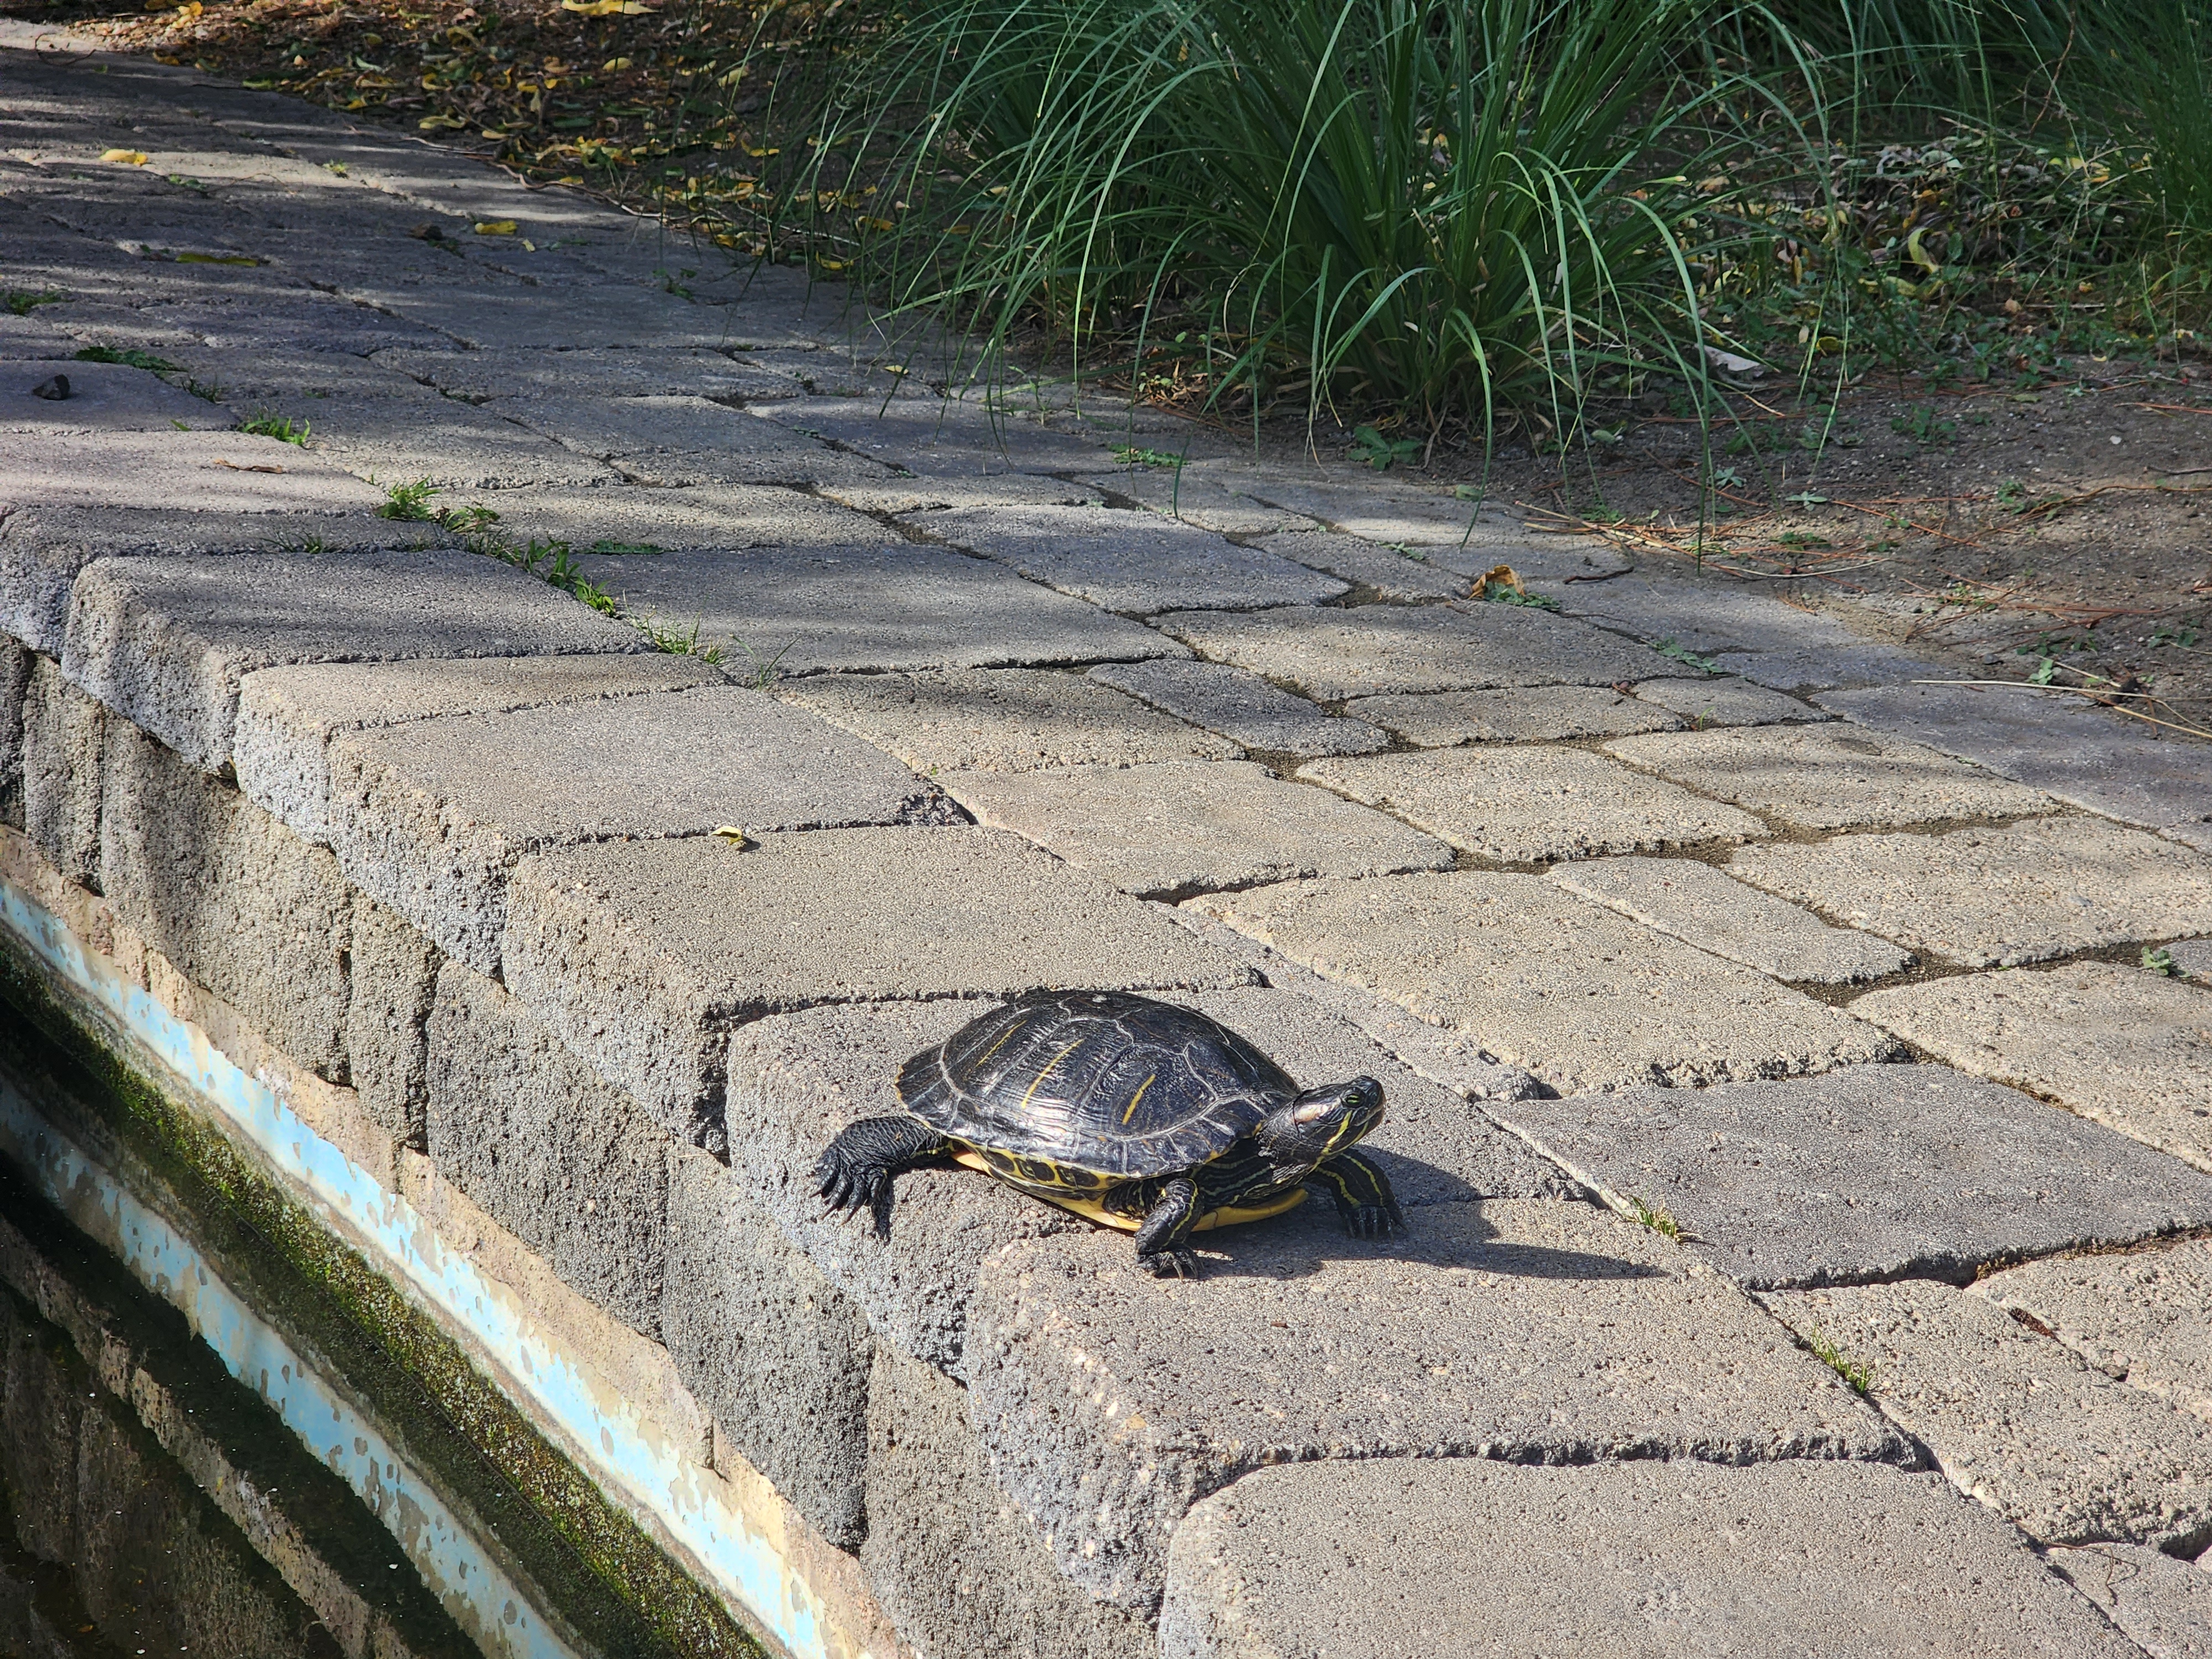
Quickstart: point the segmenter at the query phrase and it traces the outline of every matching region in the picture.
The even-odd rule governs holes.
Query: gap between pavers
[[[1308,756],[1365,753],[1389,746],[1389,734],[1364,721],[1327,714],[1310,702],[1279,689],[1257,675],[1224,664],[1170,659],[1146,662],[1103,664],[1089,671],[1091,678],[1258,751]]]
[[[1193,1503],[1261,1465],[1318,1459],[1483,1456],[1542,1463],[1672,1455],[1737,1463],[1791,1456],[1910,1462],[1911,1445],[1717,1274],[1683,1272],[1680,1255],[1642,1231],[1579,1203],[1498,1200],[1423,1208],[1401,1238],[1349,1241],[1332,1218],[1305,1206],[1269,1225],[1200,1239],[1206,1273],[1193,1282],[1157,1281],[1136,1267],[1127,1237],[1088,1231],[1021,1241],[985,1261],[970,1315],[967,1357],[974,1420],[1000,1486],[1051,1540],[1062,1571],[1105,1600],[1143,1611],[1158,1604],[1171,1534]]]
[[[757,1019],[732,1033],[727,1065],[732,1175],[831,1280],[854,1299],[887,1342],[964,1378],[965,1322],[981,1262],[1012,1240],[1091,1230],[1091,1224],[965,1169],[933,1162],[898,1176],[888,1240],[877,1237],[865,1220],[830,1212],[806,1177],[823,1148],[853,1119],[897,1111],[896,1077],[904,1061],[981,1014],[986,1004],[944,1002],[825,1006]],[[1409,1212],[1487,1197],[1550,1197],[1567,1188],[1559,1173],[1462,1098],[1403,1066],[1346,1020],[1290,992],[1250,987],[1162,993],[1165,1000],[1199,1009],[1251,1040],[1305,1086],[1371,1075],[1384,1086],[1387,1117],[1364,1142]],[[1209,1237],[1232,1257],[1265,1228],[1228,1229]],[[1317,1214],[1334,1219],[1325,1199],[1309,1198]]]
[[[1838,725],[1759,726],[1625,738],[1602,745],[1608,754],[1701,792],[1766,814],[1799,828],[1819,830],[1896,826],[1975,817],[2016,817],[2049,811],[2054,804],[2048,796],[1919,745],[1873,738]]]
[[[1318,973],[1370,989],[1570,1093],[1657,1082],[1676,1086],[1796,1075],[1900,1055],[1903,1048],[1874,1026],[1564,892],[1530,875],[1470,872],[1294,883],[1194,900],[1192,907],[1251,936]]]
[[[2087,1599],[2096,1603],[2128,1638],[2156,1659],[2198,1659],[2212,1651],[2212,1570],[2203,1559],[2193,1565],[2142,1546],[2100,1544],[2050,1551],[2047,1558],[2051,1566]]]
[[[1322,530],[1297,529],[1261,537],[1255,544],[1272,553],[1340,578],[1389,601],[1401,602],[1465,599],[1469,592],[1469,578],[1434,562],[1422,551],[1378,544],[1363,538]]]
[[[1911,954],[1872,935],[1826,924],[1808,911],[1773,897],[1711,866],[1691,860],[1625,856],[1576,861],[1555,866],[1547,878],[1568,891],[1705,951],[1787,981],[1846,984],[1873,981],[1914,964]]]
[[[2095,1370],[2057,1341],[2031,1330],[1984,1298],[1943,1284],[1917,1279],[1886,1285],[1760,1293],[1760,1301],[1808,1342],[1829,1346],[1844,1364],[1865,1367],[1870,1400],[1929,1449],[1953,1483],[2045,1543],[2140,1542],[2193,1553],[2212,1540],[2212,1425]]]
[[[916,770],[934,776],[960,773],[1020,773],[1073,766],[1127,767],[1159,762],[1238,759],[1243,751],[1231,741],[1169,715],[1084,677],[1049,670],[991,669],[927,673],[818,676],[783,684],[778,695],[896,756]]]
[[[1496,862],[1521,864],[1671,848],[1709,842],[1740,842],[1770,834],[1760,821],[1732,807],[1716,804],[1584,750],[1532,745],[1500,750],[1461,749],[1316,760],[1300,767],[1297,776],[1371,805],[1382,807],[1468,853]]]
[[[2212,859],[2158,837],[2094,818],[2067,816],[2029,820],[2004,828],[1968,828],[1935,834],[1851,834],[1817,844],[1769,844],[1736,851],[1726,868],[1730,875],[1840,922],[1968,967],[2010,966],[2140,940],[2169,938],[2212,928]]]
[[[329,744],[331,846],[349,880],[419,927],[441,948],[485,974],[499,973],[508,873],[522,855],[586,842],[704,835],[726,824],[750,833],[944,820],[953,816],[938,792],[872,745],[756,690],[720,686],[485,714],[446,715],[337,733]]]
[[[1571,686],[1354,698],[1346,705],[1346,714],[1388,728],[1409,742],[1424,748],[1448,748],[1462,744],[1562,740],[1679,729],[1683,722],[1669,711],[1611,688]]]
[[[1248,612],[1188,611],[1156,617],[1158,627],[1208,656],[1297,686],[1322,702],[1389,694],[1581,684],[1605,685],[1666,675],[1668,661],[1645,647],[1591,627],[1522,607],[1479,604],[1467,606],[1374,605],[1343,609],[1304,606]]]
[[[641,653],[648,648],[635,630],[600,616],[518,569],[466,553],[361,554],[343,559],[253,556],[100,560],[85,568],[75,586],[61,666],[70,680],[209,771],[229,765],[240,683],[246,672],[292,662]]]
[[[981,823],[1016,832],[1140,897],[1176,899],[1198,892],[1310,877],[1350,877],[1453,867],[1452,848],[1393,819],[1322,791],[1282,781],[1263,766],[1244,762],[1216,761],[1066,768],[1010,775],[972,771],[949,774],[944,787]]]
[[[1474,1459],[1392,1459],[1295,1465],[1255,1471],[1197,1505],[1174,1537],[1160,1625],[1160,1659],[1278,1659],[1284,1654],[1527,1659],[1606,1654],[1653,1659],[1792,1655],[1803,1659],[2008,1659],[2034,1652],[2079,1659],[2140,1659],[2136,1649],[2045,1567],[2009,1526],[1929,1476],[1863,1464],[1800,1461],[1729,1468],[1681,1459],[1548,1468]]]
[[[2092,1246],[2124,1245],[2178,1230],[2212,1225],[2212,1182],[2172,1160],[2023,1094],[1932,1065],[1857,1066],[1816,1078],[1522,1100],[1497,1110],[1541,1151],[1626,1212],[1638,1202],[1674,1217],[1691,1253],[1755,1288],[1847,1283],[1913,1275],[1964,1282],[1988,1263]]]
[[[1677,678],[1641,681],[1632,687],[1634,696],[1672,711],[1696,729],[1801,721],[1815,722],[1832,718],[1822,710],[1778,691],[1736,678]]]
[[[763,836],[742,849],[714,837],[593,845],[524,858],[510,875],[501,959],[507,981],[569,1046],[633,1093],[679,1137],[725,1153],[722,1107],[728,1032],[760,1014],[832,1001],[988,998],[1066,987],[1170,989],[1249,982],[1249,969],[1205,947],[1156,911],[1005,832],[965,828],[839,829]]]
[[[2118,963],[2082,962],[2055,969],[1963,975],[1869,993],[1852,1003],[1853,1012],[1966,1072],[2016,1085],[2208,1172],[2212,1172],[2212,992]]]
[[[2134,1251],[2087,1254],[2032,1262],[1985,1277],[1974,1285],[1974,1292],[2017,1316],[2025,1315],[2095,1368],[2212,1424],[2212,1239],[2198,1237]]]

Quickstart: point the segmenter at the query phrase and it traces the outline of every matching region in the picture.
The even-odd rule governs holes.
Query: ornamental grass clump
[[[1654,368],[1702,389],[1716,333],[1701,311],[1698,276],[1744,235],[1725,167],[1747,118],[1798,131],[1786,104],[1701,49],[1723,21],[1738,35],[1765,27],[1764,14],[1695,0],[927,0],[867,67],[817,154],[836,161],[805,200],[836,203],[842,179],[882,179],[902,215],[853,247],[861,274],[899,306],[944,312],[1000,342],[1041,325],[1076,372],[1123,365],[1139,384],[1162,357],[1196,377],[1212,402],[1396,410],[1431,433],[1454,421],[1487,427],[1510,407],[1564,441],[1594,392],[1626,389]]]

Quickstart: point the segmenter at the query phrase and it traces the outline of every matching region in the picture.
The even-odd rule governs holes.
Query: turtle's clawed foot
[[[854,1211],[875,1207],[880,1194],[889,1182],[890,1171],[880,1165],[849,1158],[841,1146],[833,1143],[818,1161],[812,1174],[817,1191],[833,1211]]]
[[[1341,1209],[1340,1215],[1348,1234],[1353,1237],[1378,1238],[1404,1228],[1403,1215],[1394,1206],[1367,1205]]]
[[[1199,1261],[1194,1251],[1177,1248],[1139,1254],[1137,1260],[1139,1266],[1156,1278],[1175,1277],[1181,1279],[1196,1278],[1199,1273]]]

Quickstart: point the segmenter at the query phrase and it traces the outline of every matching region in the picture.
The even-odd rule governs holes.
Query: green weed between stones
[[[1874,1369],[1870,1364],[1850,1358],[1820,1331],[1814,1329],[1804,1338],[1808,1350],[1830,1369],[1855,1392],[1863,1396],[1869,1392],[1875,1377]]]
[[[305,419],[294,420],[264,411],[258,411],[240,423],[240,430],[249,434],[263,436],[305,448],[311,433],[310,422]],[[395,514],[386,516],[401,516]]]
[[[386,500],[375,510],[378,517],[404,522],[425,522],[433,520],[438,516],[429,504],[432,498],[441,492],[440,488],[428,480],[418,480],[410,483],[386,486]]]
[[[2139,962],[2143,969],[2159,975],[2168,977],[2182,977],[2183,969],[2172,958],[2168,949],[2162,947],[2143,947]]]
[[[28,290],[9,289],[0,292],[0,304],[10,313],[19,317],[27,316],[35,307],[64,302],[68,296],[58,290]]]
[[[1694,670],[1701,674],[1717,675],[1722,672],[1711,658],[1694,653],[1680,644],[1674,635],[1662,638],[1650,647],[1659,654]]]
[[[1664,1206],[1651,1206],[1640,1196],[1630,1195],[1625,1199],[1628,1216],[1638,1224],[1678,1244],[1682,1242],[1685,1235],[1680,1223]]]
[[[102,345],[93,345],[80,349],[73,355],[76,361],[127,366],[160,374],[182,373],[181,366],[152,353],[136,349],[116,349]]]

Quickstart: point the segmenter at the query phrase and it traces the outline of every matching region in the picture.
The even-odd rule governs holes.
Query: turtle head
[[[1307,1090],[1267,1116],[1254,1132],[1260,1148],[1273,1164],[1278,1181],[1286,1183],[1302,1179],[1319,1164],[1356,1143],[1384,1118],[1384,1092],[1376,1079],[1363,1075],[1349,1081]]]

